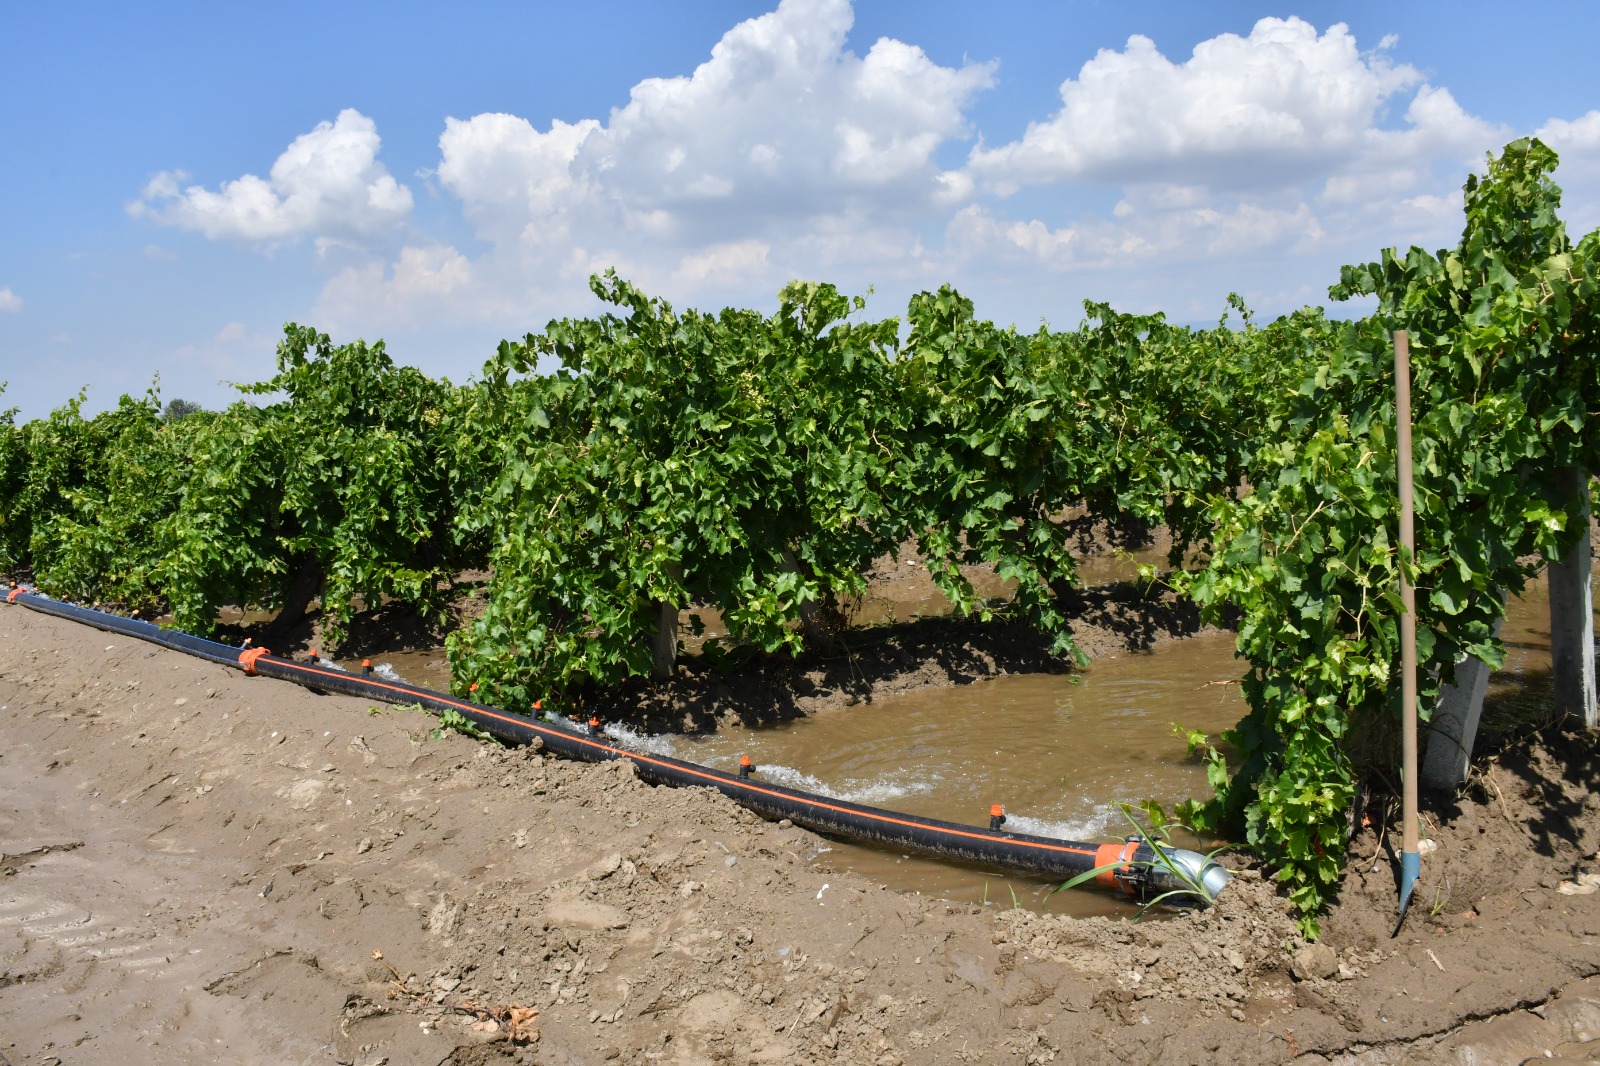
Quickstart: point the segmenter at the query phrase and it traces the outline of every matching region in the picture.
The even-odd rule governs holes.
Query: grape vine
[[[392,602],[439,621],[463,569],[490,568],[487,610],[448,642],[457,687],[510,708],[675,671],[679,611],[716,608],[729,635],[706,646],[731,669],[740,655],[826,655],[847,638],[845,605],[863,592],[873,560],[910,546],[958,615],[1026,618],[1059,656],[1078,656],[1060,594],[1077,580],[1062,516],[1070,509],[1172,529],[1172,585],[1237,629],[1249,715],[1217,745],[1197,735],[1215,794],[1187,811],[1190,821],[1245,840],[1277,869],[1309,935],[1338,881],[1352,796],[1365,775],[1392,768],[1397,699],[1397,586],[1402,567],[1418,585],[1423,713],[1464,656],[1500,663],[1494,624],[1541,557],[1560,557],[1585,532],[1586,472],[1600,469],[1600,375],[1595,308],[1600,231],[1573,243],[1560,220],[1553,151],[1524,139],[1467,181],[1461,242],[1434,255],[1415,248],[1343,270],[1331,298],[1375,300],[1373,314],[1341,322],[1311,307],[1259,325],[1236,296],[1215,328],[1191,328],[1089,302],[1076,330],[999,328],[950,286],[912,296],[903,320],[868,316],[866,300],[811,281],[786,285],[773,312],[678,309],[609,272],[590,281],[608,310],[502,343],[476,381],[460,387],[395,363],[380,342],[339,344],[307,327],[287,325],[275,372],[222,412],[162,403],[156,389],[86,419],[82,394],[40,420],[0,412],[0,567],[57,595],[172,615],[179,627],[208,633],[224,604],[273,608],[287,626],[319,601],[323,641],[337,645],[361,610]],[[1414,374],[1418,556],[1404,559],[1392,542],[1396,500],[1390,335],[1410,330]],[[963,574],[985,563],[1016,589],[1008,603],[986,601]]]
[[[1240,613],[1238,651],[1251,667],[1243,685],[1251,713],[1226,738],[1236,750],[1236,769],[1207,744],[1217,796],[1187,812],[1197,823],[1219,830],[1242,828],[1245,840],[1279,870],[1309,934],[1316,934],[1316,914],[1335,889],[1345,850],[1346,814],[1363,771],[1392,767],[1399,709],[1398,574],[1404,566],[1417,586],[1420,702],[1424,719],[1463,655],[1497,667],[1504,656],[1493,625],[1536,567],[1530,556],[1558,557],[1586,535],[1587,481],[1571,471],[1599,469],[1600,366],[1596,365],[1596,232],[1574,247],[1558,217],[1560,190],[1548,179],[1557,156],[1539,141],[1517,141],[1465,186],[1467,226],[1457,247],[1431,255],[1418,249],[1343,270],[1332,297],[1377,296],[1376,314],[1341,326],[1331,354],[1276,413],[1249,476],[1256,490],[1244,499],[1218,501],[1211,512],[1217,549],[1208,568],[1180,580],[1214,618],[1224,606]],[[1398,327],[1411,331],[1417,557],[1404,559],[1392,540],[1398,516],[1391,336]]]

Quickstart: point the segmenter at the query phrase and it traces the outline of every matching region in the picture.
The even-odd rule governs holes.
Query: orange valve
[[[600,724],[600,720],[596,717],[592,716],[589,720],[588,726],[591,733],[594,733],[598,731]]]
[[[239,654],[238,662],[246,675],[255,675],[257,661],[271,653],[265,648],[247,648]]]
[[[362,661],[362,672],[364,676],[370,676],[372,673],[372,666],[369,658],[364,658]]]
[[[1095,867],[1102,870],[1095,878],[1096,882],[1108,888],[1119,888],[1130,896],[1138,891],[1136,881],[1127,875],[1129,871],[1127,864],[1136,857],[1143,838],[1132,836],[1123,842],[1099,845],[1095,859]]]
[[[319,649],[314,647],[309,649],[308,658],[308,662],[315,665],[318,661],[320,656]]]
[[[475,693],[478,688],[478,682],[472,682],[469,687],[469,693]]]
[[[536,711],[542,711],[542,701],[538,700],[535,700],[532,705],[532,709]]]
[[[991,831],[999,831],[1001,827],[1006,820],[1006,815],[1002,804],[992,804],[990,811],[990,816],[989,827]]]
[[[754,768],[751,760],[747,754],[741,754],[738,766],[738,776],[742,779],[748,779]]]

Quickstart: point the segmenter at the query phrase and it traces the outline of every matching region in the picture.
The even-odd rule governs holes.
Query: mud
[[[1245,869],[1213,910],[1160,921],[1069,917],[902,894],[832,865],[826,842],[797,828],[760,822],[714,793],[650,788],[621,767],[566,764],[445,734],[421,714],[301,690],[11,607],[0,614],[0,1051],[8,1062],[628,1063],[1283,1062],[1399,1063],[1588,1062],[1600,1055],[1600,867],[1600,750],[1594,737],[1550,734],[1504,751],[1459,798],[1428,807],[1429,853],[1413,911],[1397,939],[1388,939],[1396,904],[1388,808],[1372,802],[1349,880],[1317,946],[1303,946],[1274,887]]]

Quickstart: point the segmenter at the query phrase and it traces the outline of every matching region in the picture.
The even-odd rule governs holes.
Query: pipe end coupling
[[[1201,906],[1213,903],[1233,876],[1227,869],[1210,857],[1192,850],[1162,846],[1163,859],[1155,862],[1149,867],[1150,886],[1157,894],[1176,893]]]

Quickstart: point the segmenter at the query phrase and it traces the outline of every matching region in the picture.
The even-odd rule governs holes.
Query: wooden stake
[[[1418,830],[1418,774],[1415,588],[1401,567],[1401,597],[1404,613],[1401,623],[1402,686],[1402,764],[1403,782],[1400,917],[1402,922],[1420,869]],[[1408,331],[1396,330],[1393,337],[1396,381],[1396,413],[1400,518],[1399,538],[1402,556],[1415,561],[1415,551],[1409,351]]]

